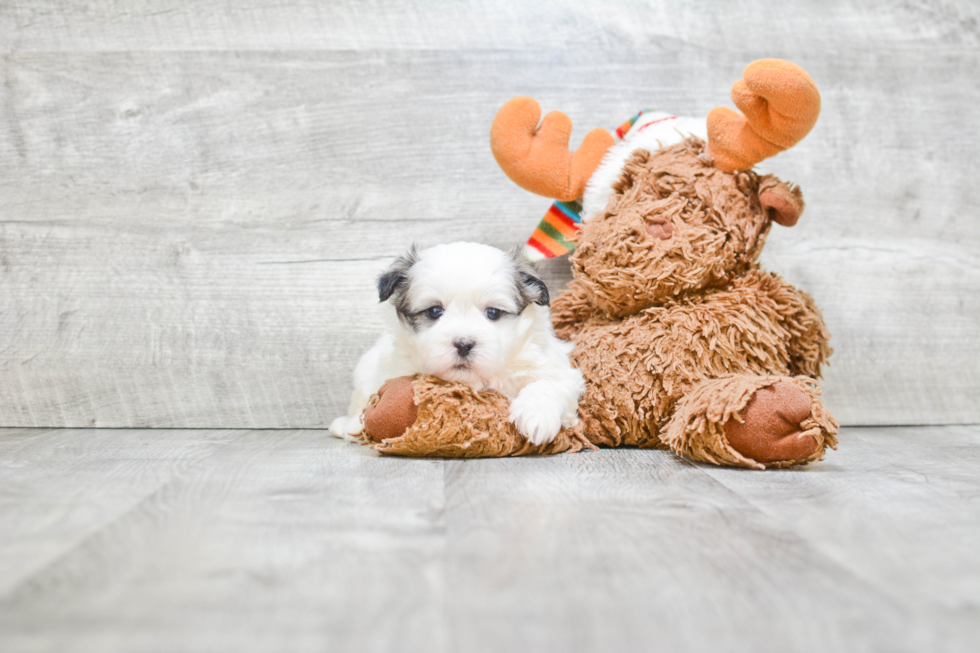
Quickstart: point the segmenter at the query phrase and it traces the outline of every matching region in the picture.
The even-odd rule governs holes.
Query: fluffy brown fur
[[[573,337],[576,345],[571,358],[587,379],[587,388],[579,412],[588,423],[585,430],[591,440],[608,446],[628,445],[659,446],[658,434],[672,414],[674,403],[704,380],[738,372],[782,376],[808,368],[816,373],[829,351],[822,321],[808,297],[795,291],[777,276],[752,268],[727,287],[669,301],[618,321],[584,325]]]

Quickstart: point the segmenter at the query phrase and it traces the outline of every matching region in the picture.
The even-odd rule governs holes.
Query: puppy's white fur
[[[387,310],[388,329],[362,358],[354,370],[354,389],[347,417],[336,418],[329,429],[337,437],[349,437],[363,430],[362,414],[370,398],[386,380],[404,375],[430,374],[448,381],[463,382],[478,390],[497,390],[511,399],[510,420],[531,443],[542,444],[551,441],[562,427],[573,427],[578,421],[577,406],[584,389],[584,376],[570,365],[568,355],[573,346],[555,337],[550,320],[547,289],[516,256],[485,245],[463,242],[437,246],[421,252],[414,249],[397,260],[379,280],[379,292]],[[462,357],[458,343],[473,342],[472,348]]]

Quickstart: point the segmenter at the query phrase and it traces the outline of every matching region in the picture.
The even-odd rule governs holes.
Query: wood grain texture
[[[3,516],[2,555],[0,559],[0,593],[7,593],[38,571],[47,567],[123,514],[128,512],[164,485],[173,481],[199,460],[208,456],[241,434],[235,431],[121,431],[113,430],[64,432],[60,431],[4,430],[0,439],[0,460],[4,489],[0,498],[0,512]],[[51,481],[58,478],[69,479],[69,489]]]
[[[85,470],[63,474],[57,464],[78,466],[77,451],[41,442],[51,462],[22,465],[11,480],[20,491],[17,503],[21,511],[47,505],[43,498],[57,478],[64,478],[65,503],[86,506],[97,515],[82,537],[69,538],[59,518],[66,509],[55,502],[36,516],[33,540],[67,549],[54,559],[38,554],[32,562],[48,564],[0,591],[0,650],[24,650],[117,648],[121,650],[211,650],[232,645],[239,650],[394,650],[399,643],[418,651],[446,636],[440,600],[445,585],[440,566],[442,532],[437,522],[443,502],[442,465],[434,461],[411,465],[370,456],[367,450],[351,447],[338,457],[339,442],[319,431],[226,432],[219,447],[210,433],[195,431],[97,431],[56,431],[62,443],[75,442],[101,461],[103,497],[86,496]],[[19,530],[4,532],[0,558],[17,557],[24,539]],[[128,473],[139,465],[170,478],[146,491],[148,482]],[[157,450],[168,445],[178,453],[172,460],[156,461],[139,448],[152,441]],[[183,448],[196,441],[198,449],[211,448],[210,454],[187,463]],[[100,517],[113,503],[129,503],[129,509],[106,520]],[[52,630],[50,618],[60,612],[70,627]],[[115,599],[124,585],[136,591],[120,602]],[[117,445],[97,444],[93,434],[114,439]],[[4,515],[15,501],[4,491]],[[381,623],[398,624],[392,629],[376,628]]]
[[[753,472],[690,464],[662,451],[610,450],[534,458],[452,461],[384,458],[316,431],[0,430],[0,650],[21,651],[379,651],[734,651],[972,651],[980,634],[980,515],[975,504],[980,492],[980,427],[975,426],[842,429],[840,450],[806,469]]]
[[[426,245],[465,238],[507,247],[527,238],[548,203],[513,186],[496,167],[486,140],[494,110],[512,95],[528,94],[569,113],[577,125],[573,143],[593,126],[615,126],[639,108],[652,105],[695,116],[727,101],[729,87],[747,62],[762,55],[792,58],[805,66],[822,87],[824,114],[805,142],[759,167],[802,185],[809,206],[799,226],[772,234],[763,262],[817,298],[834,337],[835,354],[824,385],[826,401],[844,424],[973,423],[980,419],[980,192],[973,178],[975,153],[980,149],[978,10],[974,3],[683,3],[418,3],[402,0],[376,3],[116,3],[0,2],[0,425],[21,426],[321,428],[346,407],[351,369],[381,325],[372,285],[375,274],[414,239]],[[567,262],[544,266],[553,291],[568,279]]]
[[[820,53],[860,50],[876,52],[919,46],[943,48],[980,45],[980,9],[968,1],[894,2],[875,0],[808,2],[775,5],[754,0],[734,0],[722,6],[712,0],[683,2],[566,2],[547,0],[531,3],[472,0],[465,2],[426,2],[406,0],[334,0],[328,3],[305,0],[265,3],[222,0],[189,3],[176,0],[113,0],[97,3],[75,2],[68,6],[57,0],[5,0],[0,3],[0,27],[8,36],[5,47],[15,51],[254,50],[323,50],[406,49],[427,50],[580,48],[590,50],[673,48],[678,41],[703,49],[741,54],[757,51],[761,42],[773,49]]]

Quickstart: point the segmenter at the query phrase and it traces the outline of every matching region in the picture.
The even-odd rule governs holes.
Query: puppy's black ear
[[[389,270],[382,274],[378,280],[378,284],[379,302],[383,302],[390,298],[397,288],[404,285],[407,281],[406,275],[402,272],[398,270]]]
[[[527,272],[521,272],[522,289],[522,293],[526,300],[542,306],[547,306],[551,303],[548,289],[545,283],[539,278]]]
[[[549,291],[545,283],[540,279],[532,266],[523,255],[523,249],[518,246],[511,249],[509,253],[514,263],[519,293],[524,304],[532,303],[547,307],[550,303]]]
[[[418,261],[419,255],[418,246],[414,243],[405,254],[397,258],[384,273],[379,276],[377,283],[380,303],[386,301],[397,292],[401,293],[408,285],[408,270]]]

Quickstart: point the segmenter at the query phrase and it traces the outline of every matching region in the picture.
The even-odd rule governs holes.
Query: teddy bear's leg
[[[551,443],[532,445],[517,430],[509,420],[510,402],[502,395],[493,391],[477,392],[465,384],[445,382],[430,376],[415,377],[401,377],[385,382],[364,413],[365,430],[356,437],[362,442],[383,453],[407,456],[430,457],[490,457],[532,454],[546,454],[595,448],[582,434],[580,428],[562,429]]]
[[[814,381],[807,377],[787,377],[743,375],[733,375],[702,382],[678,402],[672,417],[661,435],[661,440],[674,451],[695,460],[717,464],[761,469],[802,464],[821,459],[827,447],[836,448],[837,423],[818,398],[819,390]]]

